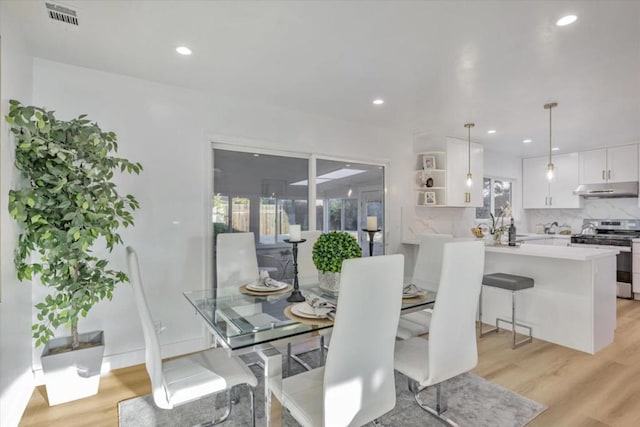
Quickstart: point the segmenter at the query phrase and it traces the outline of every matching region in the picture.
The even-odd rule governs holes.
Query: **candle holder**
[[[299,290],[298,271],[297,257],[298,253],[298,244],[303,243],[307,240],[306,239],[296,240],[298,241],[293,241],[289,239],[285,239],[284,241],[293,245],[293,250],[292,248],[293,255],[294,277],[294,288],[290,295],[287,299],[287,301],[292,302],[301,302],[305,301],[305,298]]]
[[[361,230],[364,231],[368,233],[369,247],[369,255],[372,256],[374,244],[374,240],[375,233],[379,232],[382,230],[379,228],[375,230],[363,229]]]

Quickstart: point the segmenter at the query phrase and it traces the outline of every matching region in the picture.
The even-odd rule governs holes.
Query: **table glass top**
[[[240,293],[239,288],[234,286],[224,288],[185,292],[184,295],[206,322],[207,326],[222,340],[224,345],[233,350],[245,348],[256,345],[332,327],[332,325],[312,325],[292,320],[284,314],[285,308],[295,303],[286,301],[291,292],[277,295],[254,296]],[[403,299],[402,311],[406,312],[419,310],[427,307],[435,301],[435,292],[428,291],[424,298]],[[301,287],[303,295],[318,295],[332,302],[337,302],[337,297],[322,291],[317,285]]]

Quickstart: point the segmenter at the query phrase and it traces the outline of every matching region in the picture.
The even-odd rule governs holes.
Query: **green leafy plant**
[[[312,258],[315,265],[318,270],[324,272],[341,272],[342,264],[343,259],[357,258],[362,256],[362,250],[357,241],[353,236],[345,232],[332,231],[319,236],[313,247],[312,254]]]
[[[71,329],[73,350],[79,346],[77,325],[80,316],[85,317],[93,306],[104,299],[111,299],[115,285],[129,280],[124,272],[107,269],[108,261],[94,255],[92,250],[97,243],[104,244],[109,252],[123,241],[118,233],[119,226],[127,227],[134,224],[132,213],[140,205],[132,195],[119,196],[112,179],[115,171],[140,174],[142,165],[109,154],[117,151],[116,134],[103,131],[83,115],[69,121],[57,120],[53,112],[31,106],[23,106],[19,101],[11,100],[9,114],[5,117],[16,139],[15,164],[24,177],[19,188],[9,192],[9,212],[21,228],[14,259],[18,280],[39,278],[41,283],[53,290],[43,301],[36,304],[37,321],[32,328],[36,346],[43,345],[53,337],[55,328],[65,326]]]

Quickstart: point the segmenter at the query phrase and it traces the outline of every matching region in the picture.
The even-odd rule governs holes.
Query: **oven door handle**
[[[571,247],[582,247],[598,249],[616,249],[620,251],[621,252],[632,252],[632,251],[631,247],[624,246],[606,245],[589,244],[573,243],[569,243],[570,248]]]

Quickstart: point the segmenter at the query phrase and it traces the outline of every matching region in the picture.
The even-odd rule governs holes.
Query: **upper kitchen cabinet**
[[[621,182],[638,181],[638,145],[630,145],[587,151],[579,152],[580,166],[579,170],[580,178],[580,184],[593,184],[611,182]]]
[[[555,172],[553,180],[549,182],[546,176],[548,157],[540,157],[523,159],[523,208],[528,209],[571,208],[581,208],[581,198],[572,193],[579,184],[579,157],[578,152],[554,156],[552,160],[555,166]]]
[[[469,158],[469,146],[467,141],[453,138],[446,138],[447,168],[446,172],[447,178],[447,205],[457,207],[483,207],[483,188],[484,164],[483,145],[471,141],[470,154]],[[467,177],[469,162],[470,160],[470,169],[473,179],[473,184],[470,189],[467,185]]]

